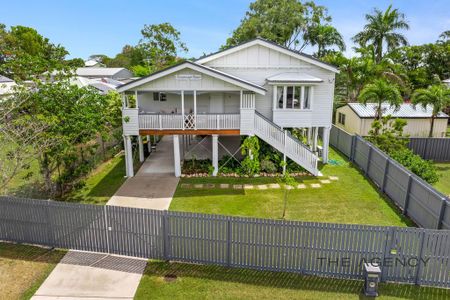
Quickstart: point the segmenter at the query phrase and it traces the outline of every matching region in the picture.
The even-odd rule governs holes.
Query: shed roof
[[[425,108],[420,105],[413,106],[415,105],[408,103],[401,104],[399,108],[397,109],[393,106],[387,103],[382,103],[382,111],[383,116],[390,115],[397,118],[431,118],[432,114],[433,107],[431,105],[427,105]],[[348,106],[361,118],[374,118],[376,110],[377,104],[375,103],[369,103],[365,104],[359,103],[348,103]],[[439,112],[437,118],[448,118],[449,116],[442,112]]]
[[[270,82],[296,82],[319,83],[324,81],[320,78],[315,77],[311,75],[305,73],[289,72],[285,72],[287,73],[282,73],[272,76],[271,76],[266,79]]]

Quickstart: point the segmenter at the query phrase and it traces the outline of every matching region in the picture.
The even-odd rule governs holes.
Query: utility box
[[[365,296],[373,297],[377,297],[378,295],[378,286],[381,279],[381,270],[378,264],[370,263],[364,263],[364,277],[365,275],[364,292]]]

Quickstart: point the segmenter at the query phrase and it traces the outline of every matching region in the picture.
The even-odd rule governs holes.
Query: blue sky
[[[239,0],[209,1],[192,0],[136,1],[130,0],[64,1],[18,1],[0,0],[1,11],[0,22],[8,25],[23,25],[33,27],[53,42],[63,44],[72,56],[86,58],[91,54],[101,53],[112,56],[121,51],[122,46],[126,44],[136,45],[140,38],[140,29],[146,24],[170,22],[181,32],[182,39],[188,46],[189,52],[182,56],[195,57],[217,50],[236,27],[245,13],[251,1]],[[344,35],[350,55],[352,43],[349,39],[364,26],[364,14],[376,7],[384,9],[391,3],[405,13],[411,28],[406,34],[411,45],[435,41],[441,32],[450,29],[450,13],[448,0],[400,0],[396,1],[374,0],[317,0],[316,3],[326,6],[333,19],[333,25]],[[311,48],[305,52],[311,52]]]

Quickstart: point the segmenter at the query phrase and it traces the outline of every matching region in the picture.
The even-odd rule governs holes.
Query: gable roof
[[[425,108],[420,105],[415,106],[409,103],[405,103],[400,105],[399,109],[396,110],[394,107],[387,103],[382,103],[383,116],[390,115],[396,118],[430,118],[432,115],[433,107],[430,105],[426,106]],[[348,103],[347,105],[361,118],[375,118],[375,111],[378,104],[372,103],[367,103],[366,105],[361,103]],[[439,112],[437,118],[448,118],[449,116],[442,112]]]
[[[82,67],[76,69],[76,75],[81,76],[113,76],[122,71],[125,70],[131,74],[132,73],[128,70],[124,68],[113,68],[93,67]]]
[[[264,95],[266,91],[264,87],[230,74],[187,60],[172,66],[156,72],[149,75],[130,82],[125,84],[118,87],[118,92],[123,92],[134,88],[152,81],[168,75],[181,70],[187,68],[191,69],[212,77],[220,79],[227,82],[241,87],[255,92]]]
[[[258,37],[254,39],[211,54],[199,58],[194,62],[201,64],[211,61],[218,58],[241,50],[255,45],[261,45],[280,52],[293,57],[312,64],[335,73],[340,73],[336,66],[332,65],[314,57],[315,56],[310,55],[290,49],[286,47],[273,42]]]

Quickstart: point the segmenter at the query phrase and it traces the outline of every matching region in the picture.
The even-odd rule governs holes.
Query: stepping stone
[[[331,180],[334,180],[335,181],[339,179],[339,177],[335,176],[329,176],[330,181]]]
[[[233,189],[242,189],[243,187],[244,186],[237,184],[239,185],[233,185]]]
[[[190,184],[184,183],[182,185],[181,183],[181,188],[189,188],[192,186]]]
[[[228,184],[220,184],[220,188],[223,189],[227,189],[231,186]]]
[[[321,185],[317,183],[315,183],[311,184],[311,187],[314,188],[320,188],[321,186]]]
[[[295,188],[290,185],[284,185],[284,188],[288,190],[291,190]]]
[[[205,186],[202,184],[194,184],[194,188],[201,189]]]
[[[268,188],[267,185],[259,185],[256,187],[260,190],[266,190]]]
[[[209,189],[215,188],[215,184],[208,183],[210,184],[206,184],[206,188]]]
[[[331,183],[331,181],[326,179],[320,179],[322,180],[318,180],[323,184],[327,184]]]
[[[253,189],[254,187],[254,186],[249,184],[245,184],[244,187],[244,189]]]
[[[306,185],[304,184],[298,184],[297,187],[299,189],[306,189]]]
[[[276,184],[269,184],[269,188],[278,189],[280,188],[280,186],[277,182]]]

